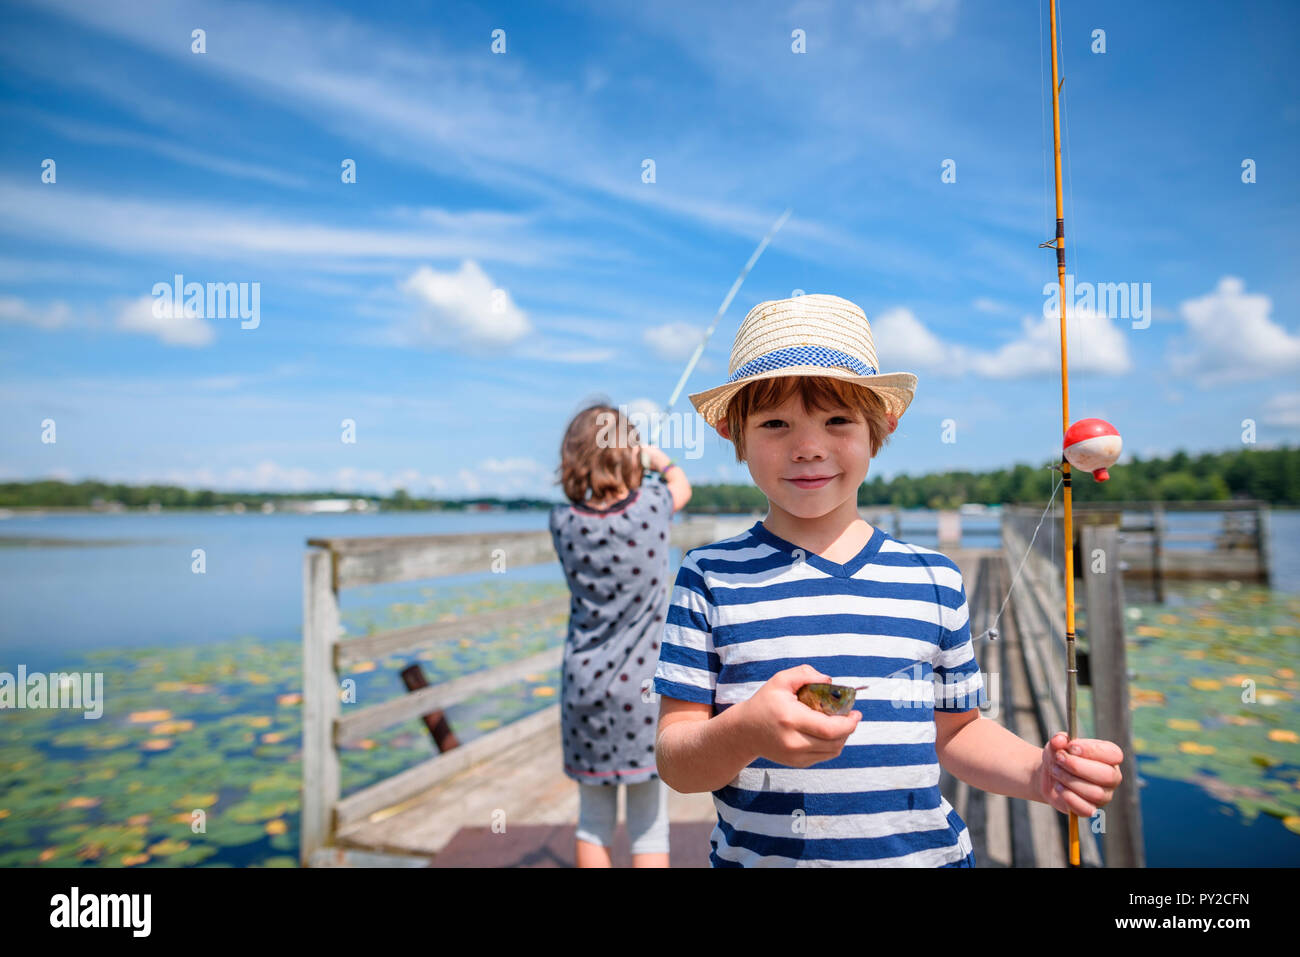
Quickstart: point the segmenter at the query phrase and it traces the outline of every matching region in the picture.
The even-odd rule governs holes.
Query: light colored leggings
[[[632,854],[669,853],[669,827],[667,789],[661,778],[657,777],[642,783],[616,786],[579,784],[580,805],[579,818],[576,834],[577,839],[608,848],[611,844],[616,824],[618,791],[622,786],[626,791],[626,822]]]

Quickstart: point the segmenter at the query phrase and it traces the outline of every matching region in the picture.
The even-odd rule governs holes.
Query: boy
[[[654,682],[661,701],[655,756],[661,778],[678,792],[712,791],[719,816],[711,838],[713,866],[975,866],[966,826],[938,789],[940,767],[983,790],[1042,802],[1086,818],[1113,799],[1123,754],[1113,742],[1056,735],[1041,750],[979,714],[985,691],[972,648],[964,584],[958,567],[942,553],[901,542],[859,518],[856,489],[913,396],[917,377],[909,373],[881,374],[868,321],[859,307],[835,295],[809,295],[759,304],[746,317],[733,346],[728,383],[690,397],[696,409],[735,449],[770,502],[768,516],[739,536],[688,551],[676,577]],[[849,715],[828,716],[799,702],[794,693],[807,682],[866,686]],[[938,687],[932,702],[924,692],[932,681]]]

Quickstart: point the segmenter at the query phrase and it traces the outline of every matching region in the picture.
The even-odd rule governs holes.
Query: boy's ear
[[[889,432],[891,433],[896,430],[898,423],[898,417],[892,414],[888,414],[886,416],[889,426]]]
[[[717,431],[721,437],[727,440],[733,440],[729,430],[729,424],[725,418],[723,418],[718,421],[716,428]]]

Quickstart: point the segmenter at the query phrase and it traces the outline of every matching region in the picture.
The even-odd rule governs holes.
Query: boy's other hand
[[[837,756],[861,719],[861,713],[855,710],[846,715],[834,716],[822,714],[799,701],[796,695],[798,688],[809,683],[829,683],[833,680],[807,664],[775,673],[756,693],[740,705],[751,734],[752,748],[759,756],[787,766],[804,768]]]
[[[1111,802],[1116,789],[1123,779],[1119,768],[1124,756],[1118,745],[1108,740],[1084,738],[1069,739],[1067,733],[1063,731],[1055,734],[1044,747],[1040,766],[1037,771],[1035,781],[1038,799],[1062,812],[1089,818],[1100,808]]]

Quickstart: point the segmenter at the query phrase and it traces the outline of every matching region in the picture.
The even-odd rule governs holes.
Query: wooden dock
[[[572,866],[580,785],[563,774],[558,703],[343,798],[339,789],[338,745],[447,707],[485,689],[559,666],[563,648],[557,647],[537,655],[342,714],[338,694],[340,670],[353,663],[385,655],[410,653],[490,631],[518,618],[544,618],[569,611],[569,596],[524,609],[504,609],[466,618],[345,640],[340,638],[338,591],[351,586],[436,577],[483,569],[504,556],[510,567],[556,561],[550,533],[538,532],[384,538],[310,539],[304,567],[304,690],[303,777],[300,860],[304,866],[436,866],[460,859],[496,866]],[[708,836],[715,818],[711,794],[670,793],[674,866],[693,859],[689,823],[703,829],[704,866],[708,866]],[[673,524],[672,545],[682,551],[736,534],[755,520],[697,518]],[[668,582],[663,594],[665,611],[671,594]]]
[[[341,714],[338,699],[338,670],[349,663],[388,654],[404,654],[500,627],[503,614],[517,619],[526,612],[515,609],[340,641],[337,595],[340,588],[386,581],[405,581],[485,568],[504,549],[512,566],[556,560],[548,532],[399,538],[313,540],[305,561],[303,799],[300,858],[304,866],[572,866],[580,784],[563,775],[558,703],[346,797],[339,795],[338,745],[445,708],[484,689],[559,666],[561,648]],[[1037,745],[1064,728],[1064,655],[1052,650],[1064,637],[1040,560],[1025,564],[1021,580],[997,625],[1001,638],[976,650],[992,701],[983,714]],[[939,788],[969,827],[979,867],[1064,867],[1067,817],[1047,805],[982,792],[943,772]],[[1013,528],[1007,549],[945,547],[964,574],[974,636],[989,627],[1004,600],[1023,550]],[[708,866],[709,838],[716,816],[711,793],[683,794],[670,792],[671,866]],[[673,523],[672,545],[683,550],[734,535],[756,519],[694,518]],[[1101,865],[1098,843],[1085,820],[1080,824],[1083,865]],[[615,866],[629,864],[626,831],[620,822],[612,851]],[[529,617],[567,612],[568,597],[526,610]],[[1130,742],[1117,736],[1126,752],[1125,779],[1137,793]],[[1121,701],[1127,709],[1126,678]]]

